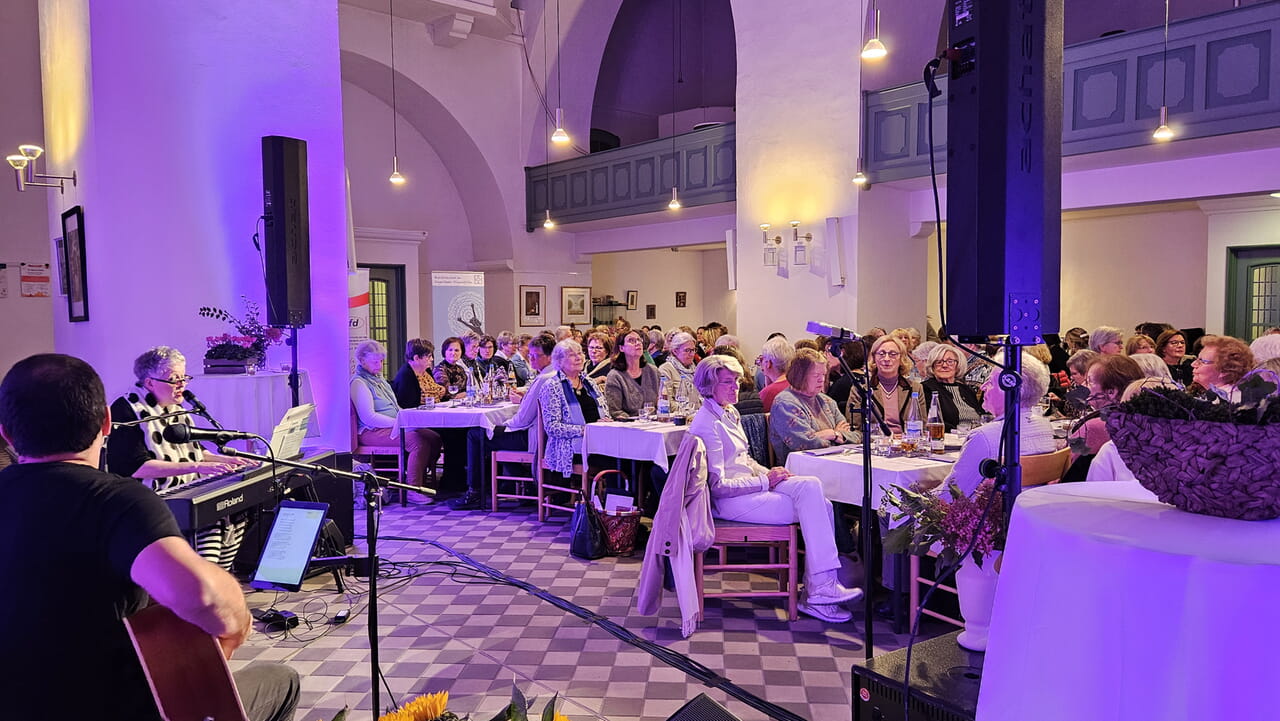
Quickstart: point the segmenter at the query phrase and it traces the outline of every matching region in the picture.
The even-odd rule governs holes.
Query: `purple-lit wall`
[[[337,14],[336,4],[299,0],[197,0],[177,4],[166,0],[47,0],[41,4],[42,63],[47,136],[54,165],[79,170],[80,186],[63,197],[51,197],[50,218],[75,203],[85,207],[90,322],[71,324],[61,317],[55,324],[57,349],[89,359],[104,377],[110,394],[122,392],[132,381],[131,360],[145,348],[162,343],[179,347],[189,358],[189,373],[199,373],[205,337],[228,330],[223,324],[196,316],[199,305],[217,305],[239,314],[242,294],[261,302],[265,295],[260,262],[251,240],[262,205],[260,137],[275,134],[303,138],[308,144],[313,324],[300,332],[301,365],[310,372],[325,442],[340,449],[349,444],[346,380],[346,221]],[[272,365],[288,359],[284,348],[271,352]]]

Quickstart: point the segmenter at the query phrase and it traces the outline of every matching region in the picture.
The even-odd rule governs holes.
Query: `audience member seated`
[[[1127,356],[1139,366],[1144,379],[1158,380],[1163,385],[1173,386],[1174,382],[1168,367],[1162,359],[1153,353],[1139,353]]]
[[[0,431],[23,461],[0,472],[5,501],[0,518],[8,548],[0,560],[3,577],[32,584],[27,592],[9,592],[0,603],[0,612],[10,620],[5,635],[4,705],[6,714],[16,719],[58,719],[72,706],[100,709],[89,715],[131,721],[161,718],[123,619],[155,602],[209,635],[227,658],[251,636],[253,621],[237,579],[198,556],[186,542],[166,504],[136,480],[98,471],[105,435],[111,429],[103,383],[86,362],[66,355],[40,354],[15,363],[0,383]],[[300,697],[298,673],[280,664],[253,663],[232,674],[247,718],[253,721],[290,721]],[[208,681],[215,684],[219,669],[212,669]]]
[[[770,413],[769,432],[770,442],[779,463],[784,463],[790,452],[857,442],[861,436],[851,429],[850,425],[832,399],[823,393],[826,377],[826,363],[821,353],[813,349],[805,348],[797,352],[787,371],[788,388],[776,396]]]
[[[806,598],[798,607],[802,613],[830,622],[851,621],[852,615],[839,605],[863,596],[861,590],[843,587],[838,581],[836,572],[840,565],[835,538],[834,511],[831,502],[826,499],[819,478],[793,475],[783,467],[765,468],[751,457],[739,414],[734,408],[743,374],[741,364],[731,356],[713,355],[699,363],[695,375],[695,387],[704,400],[688,431],[703,441],[707,452],[707,476],[714,517],[726,520],[773,525],[799,523],[806,550]]]
[[[1113,440],[1108,440],[1101,447],[1089,465],[1085,481],[1136,481],[1136,478],[1126,465]],[[1129,385],[1122,396],[1121,402],[1127,401],[1147,387],[1164,387],[1175,390],[1179,388],[1171,381],[1154,381],[1148,378],[1144,378]]]
[[[447,338],[442,343],[442,358],[435,368],[433,375],[435,381],[447,390],[440,398],[442,400],[451,400],[465,394],[468,378],[468,369],[462,364],[463,352],[463,341],[456,336]]]
[[[1233,337],[1208,335],[1201,340],[1201,349],[1193,365],[1193,380],[1196,385],[1228,401],[1235,402],[1240,401],[1240,392],[1234,385],[1255,366],[1254,359],[1250,348],[1242,341]]]
[[[1173,379],[1184,386],[1190,385],[1193,381],[1192,364],[1194,357],[1186,354],[1187,348],[1186,336],[1180,330],[1165,330],[1157,339],[1155,346],[1155,354],[1165,362]]]
[[[952,431],[962,422],[978,424],[983,408],[976,391],[970,386],[957,380],[968,370],[963,352],[950,345],[936,344],[926,360],[925,367],[928,377],[921,385],[925,401],[924,409],[934,402],[938,403],[941,416],[948,432]]]
[[[786,372],[795,355],[795,348],[783,334],[777,334],[765,341],[760,354],[758,364],[766,383],[759,391],[765,413],[770,412],[776,396],[788,387]]]
[[[980,356],[972,355],[976,353],[990,356],[994,351],[993,347],[986,344],[961,343],[962,348],[967,349],[963,356],[968,364],[968,371],[961,376],[963,381],[974,389],[981,396],[981,389],[994,369],[992,365]]]
[[[1089,335],[1090,349],[1102,355],[1116,355],[1123,354],[1124,348],[1122,329],[1110,326],[1098,326]]]
[[[644,353],[644,342],[640,331],[632,330],[620,338],[619,350],[612,361],[611,368],[604,385],[604,396],[613,418],[637,418],[643,406],[648,405],[656,407],[658,401],[660,378],[658,371],[647,360]]]
[[[528,360],[528,349],[529,343],[532,338],[531,334],[522,334],[517,338],[510,331],[505,331],[497,337],[499,350],[511,363],[513,372],[516,377],[518,387],[525,387],[537,372],[531,372]]]
[[[476,367],[479,374],[485,376],[492,372],[497,377],[503,379],[512,377],[513,373],[510,362],[496,354],[496,339],[488,334],[480,337],[478,356],[476,360]]]
[[[1155,354],[1155,341],[1148,336],[1141,334],[1135,334],[1125,341],[1124,354],[1131,356],[1141,354]]]
[[[664,340],[661,330],[656,328],[648,330],[645,334],[647,341],[646,352],[655,368],[660,367],[666,358],[663,349]]]
[[[461,364],[470,374],[475,375],[478,369],[481,335],[475,332],[467,332],[461,338],[463,346],[463,355],[461,359]]]
[[[566,338],[556,344],[551,356],[551,363],[557,374],[541,387],[539,400],[542,410],[543,429],[547,439],[543,462],[545,467],[568,477],[572,475],[575,456],[581,457],[585,425],[610,416],[605,400],[598,393],[593,384],[586,380],[584,372],[585,357],[578,342]]]
[[[827,393],[837,404],[840,409],[847,409],[851,393],[859,393],[861,385],[865,382],[866,372],[866,347],[861,339],[840,344],[840,353],[844,363],[840,368],[841,372],[838,376],[829,386]],[[843,371],[845,367],[852,369],[852,375]],[[849,417],[851,424],[859,420]]]
[[[379,341],[367,340],[357,345],[355,352],[356,368],[349,385],[350,396],[357,415],[358,437],[361,445],[378,446],[399,446],[395,422],[400,408],[393,387],[381,376],[386,353]],[[405,444],[408,454],[405,483],[422,487],[428,477],[428,469],[435,469],[443,447],[441,436],[433,430],[422,428],[404,432]]]
[[[1005,413],[1005,394],[998,386],[997,375],[992,375],[985,383],[983,401],[984,408],[996,417],[994,421],[984,424],[970,434],[952,470],[943,483],[955,482],[965,495],[971,495],[983,480],[981,465],[987,458],[1000,458],[1001,439]],[[1049,382],[1048,366],[1024,351],[1022,358],[1023,381],[1019,392],[1020,408],[1020,456],[1036,455],[1053,452],[1059,449],[1050,422],[1035,410],[1035,406],[1046,394]],[[1003,363],[1003,351],[994,356],[998,363]]]
[[[668,347],[670,352],[665,362],[659,369],[660,373],[665,377],[673,393],[684,396],[691,399],[695,397],[693,387],[693,376],[697,361],[697,352],[696,343],[691,333],[679,332],[672,336]]]
[[[733,405],[740,415],[765,413],[759,392],[756,388],[754,380],[750,375],[744,373],[740,375],[738,399]],[[733,358],[740,366],[745,368],[745,361],[740,352],[736,347],[721,345],[713,351],[713,355],[720,355]],[[727,336],[722,336],[721,340]]]
[[[1068,442],[1072,449],[1072,463],[1063,481],[1082,481],[1086,476],[1089,465],[1104,443],[1111,439],[1100,411],[1119,402],[1126,388],[1132,383],[1144,377],[1139,364],[1127,356],[1113,354],[1099,356],[1089,365],[1086,374],[1086,384],[1090,392],[1088,400],[1093,411],[1076,420],[1068,436]]]
[[[603,388],[604,379],[608,376],[613,367],[614,357],[614,351],[613,342],[606,333],[595,331],[586,336],[587,372],[588,377],[594,380],[598,379],[597,388]],[[618,335],[619,340],[624,336]]]
[[[425,403],[427,399],[440,400],[446,393],[445,388],[434,381],[431,374],[433,365],[433,344],[427,339],[411,339],[407,344],[405,355],[405,364],[400,368],[392,382],[399,408],[415,408]]]
[[[516,414],[506,425],[495,428],[491,437],[483,427],[475,427],[467,429],[466,442],[468,458],[468,491],[463,495],[450,501],[449,506],[456,510],[470,510],[488,507],[490,499],[488,492],[491,482],[491,454],[497,450],[522,450],[535,451],[534,444],[536,436],[527,432],[538,420],[540,391],[546,382],[556,376],[550,368],[550,357],[555,344],[554,337],[548,332],[526,342],[529,366],[535,375],[527,386],[513,390],[507,399],[519,404]]]
[[[1262,367],[1263,364],[1274,359],[1280,358],[1280,334],[1275,334],[1269,333],[1260,336],[1250,344],[1250,350],[1253,356],[1256,367]]]
[[[878,424],[881,431],[887,435],[902,432],[913,392],[922,392],[922,387],[908,378],[909,356],[899,339],[891,334],[877,339],[871,346],[871,353],[874,370],[870,379],[873,408],[872,424]],[[861,409],[861,399],[857,393],[849,395],[849,418],[855,418],[854,411]]]

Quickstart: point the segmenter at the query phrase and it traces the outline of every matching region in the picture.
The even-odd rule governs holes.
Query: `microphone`
[[[210,441],[221,447],[232,440],[253,440],[257,438],[256,434],[240,431],[234,431],[196,428],[183,423],[175,423],[165,427],[162,434],[164,439],[171,443],[184,443],[196,441]]]
[[[223,426],[211,416],[205,405],[198,399],[192,391],[184,389],[183,396],[186,401],[191,407],[192,411],[209,421],[217,430],[223,430]]]
[[[860,340],[861,336],[851,329],[845,328],[827,323],[816,321],[810,321],[806,327],[806,331],[811,334],[828,336],[832,341],[839,341]]]

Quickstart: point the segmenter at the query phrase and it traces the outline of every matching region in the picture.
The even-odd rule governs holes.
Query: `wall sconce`
[[[793,265],[798,266],[808,265],[808,244],[813,241],[813,236],[812,232],[801,235],[798,229],[801,222],[797,220],[793,220],[789,223],[792,230],[792,239]]]
[[[761,223],[759,226],[762,232],[764,247],[764,266],[778,266],[778,254],[782,241],[782,235],[769,236],[769,231],[772,225],[768,223]]]
[[[42,147],[30,144],[25,144],[18,147],[19,154],[6,156],[6,160],[15,171],[17,188],[20,192],[25,191],[27,186],[58,188],[61,193],[65,193],[65,181],[69,179],[74,187],[77,183],[77,177],[74,171],[70,176],[63,176],[35,173],[35,162],[44,152]],[[57,183],[37,182],[37,179],[46,180],[57,180]]]

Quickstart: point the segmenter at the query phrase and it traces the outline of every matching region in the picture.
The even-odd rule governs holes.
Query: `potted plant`
[[[891,484],[884,497],[882,513],[888,515],[891,528],[883,539],[884,551],[924,556],[936,551],[938,558],[936,580],[942,583],[948,570],[953,570],[965,627],[956,641],[962,646],[972,651],[985,651],[997,576],[997,560],[992,557],[1004,549],[1006,534],[1002,494],[994,488],[994,482],[986,478],[969,497],[952,481],[941,494],[915,485],[908,487]]]
[[[1259,369],[1245,376],[1236,385],[1240,399],[1235,403],[1211,393],[1203,394],[1164,388],[1148,388],[1104,414],[1109,434],[1125,464],[1144,487],[1156,494],[1161,501],[1190,512],[1243,520],[1262,520],[1280,517],[1280,484],[1275,477],[1280,465],[1280,399],[1276,373]]]
[[[208,306],[200,307],[198,312],[200,316],[229,323],[238,335],[227,333],[206,338],[207,348],[204,358],[205,374],[244,373],[248,365],[266,366],[266,349],[283,341],[283,331],[278,328],[263,326],[259,319],[260,306],[242,295],[246,311],[243,320],[220,308]]]

